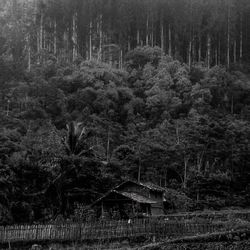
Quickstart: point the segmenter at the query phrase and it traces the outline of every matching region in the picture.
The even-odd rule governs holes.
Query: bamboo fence
[[[201,234],[222,231],[223,226],[219,224],[199,223],[190,223],[170,221],[145,219],[137,219],[139,220],[134,220],[130,223],[127,221],[105,221],[86,223],[76,223],[54,224],[17,225],[0,227],[0,244],[20,242],[36,242],[49,241],[53,242],[74,241],[99,240],[109,240],[122,238],[145,237],[167,238]]]

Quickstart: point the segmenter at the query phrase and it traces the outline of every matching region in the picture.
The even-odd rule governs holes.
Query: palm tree
[[[52,181],[47,191],[54,190],[56,191],[59,203],[60,210],[58,212],[65,215],[68,205],[68,201],[67,194],[71,193],[73,187],[74,190],[74,181],[78,179],[80,174],[81,170],[76,162],[80,159],[85,159],[87,162],[93,155],[93,147],[88,145],[88,139],[92,136],[92,132],[88,130],[84,127],[82,123],[73,121],[66,125],[67,129],[67,135],[62,140],[67,154],[66,158],[62,159],[61,166],[61,170],[57,177]],[[92,192],[89,189],[88,192]]]
[[[91,131],[87,131],[86,127],[83,127],[82,123],[78,122],[70,122],[67,126],[67,136],[63,139],[63,143],[65,147],[66,151],[69,156],[75,155],[80,157],[85,156],[90,156],[93,147],[89,147],[87,141],[92,135]]]
[[[67,126],[67,134],[62,140],[67,156],[65,157],[60,157],[60,169],[56,176],[51,180],[47,188],[39,193],[33,194],[27,196],[43,195],[49,196],[52,200],[57,202],[57,210],[56,215],[61,214],[66,216],[69,205],[69,201],[68,197],[74,189],[80,189],[77,185],[77,181],[81,176],[82,167],[85,162],[93,161],[93,147],[89,146],[88,139],[92,136],[92,132],[88,130],[84,127],[82,123],[76,122],[70,122]],[[93,193],[94,191],[90,189],[81,189],[82,193]],[[80,161],[83,164],[79,164]]]

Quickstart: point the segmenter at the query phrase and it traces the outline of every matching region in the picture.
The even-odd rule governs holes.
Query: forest
[[[60,214],[66,219],[74,216],[118,183],[127,179],[150,182],[184,192],[194,201],[188,209],[219,209],[227,207],[249,207],[250,201],[250,0],[245,0],[0,0],[0,224],[22,223],[53,220]]]

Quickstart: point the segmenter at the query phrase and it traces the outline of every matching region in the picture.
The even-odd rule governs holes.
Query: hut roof
[[[128,180],[126,181],[125,181],[120,184],[113,189],[113,190],[117,190],[124,185],[128,183],[132,183],[137,185],[142,186],[150,190],[154,191],[163,192],[161,193],[165,192],[165,189],[155,184],[149,182],[143,183],[145,182],[139,182]]]
[[[121,192],[115,191],[118,193],[130,199],[139,203],[149,204],[153,204],[157,203],[157,202],[153,200],[140,195],[136,193],[130,192]]]
[[[148,188],[149,189],[154,191],[165,192],[165,189],[155,184],[148,182],[146,183],[139,183],[139,184]]]
[[[138,182],[130,180],[127,180],[118,185],[94,202],[91,206],[93,206],[97,204],[102,200],[111,194],[115,194],[114,193],[118,194],[135,201],[139,203],[150,204],[152,204],[157,203],[154,200],[150,199],[139,194],[138,193],[121,191],[119,189],[123,186],[129,183],[135,184],[143,187],[153,191],[164,193],[165,191],[165,189],[159,186],[152,183],[146,183]]]
[[[113,195],[114,194],[115,194],[122,197],[123,198],[135,201],[136,202],[144,204],[154,204],[157,202],[153,200],[143,196],[136,193],[130,192],[120,192],[115,190],[111,190],[111,191],[107,193],[100,198],[95,202],[91,205],[93,206],[97,204],[103,200],[106,199],[108,199],[108,197]],[[110,199],[113,200],[115,199]]]

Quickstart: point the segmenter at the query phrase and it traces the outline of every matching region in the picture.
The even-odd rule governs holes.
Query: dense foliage
[[[230,56],[230,69],[221,50],[224,66],[214,61],[208,64],[193,58],[191,65],[186,57],[175,55],[186,44],[180,36],[175,37],[181,43],[170,53],[165,55],[166,47],[148,46],[136,47],[136,41],[127,47],[128,41],[121,39],[123,60],[117,66],[113,57],[113,50],[100,52],[102,56],[94,56],[94,48],[104,47],[103,38],[116,37],[115,29],[126,34],[128,27],[135,27],[129,22],[138,15],[125,8],[139,11],[135,6],[141,1],[119,1],[123,8],[116,3],[105,8],[92,7],[91,17],[94,23],[94,11],[108,11],[103,17],[103,24],[102,38],[97,37],[99,46],[94,45],[95,32],[92,33],[93,45],[93,56],[86,57],[77,50],[73,54],[67,40],[54,35],[52,17],[56,19],[56,26],[63,35],[65,22],[72,19],[71,7],[76,3],[97,4],[97,1],[47,1],[47,5],[36,6],[40,12],[33,16],[32,8],[14,1],[1,1],[0,28],[0,169],[0,223],[22,222],[54,219],[59,213],[68,218],[79,204],[88,205],[114,185],[124,179],[131,179],[149,181],[162,186],[181,190],[194,200],[196,208],[212,207],[217,208],[228,206],[248,206],[250,202],[249,167],[250,155],[250,98],[250,82],[247,67],[248,54],[246,49],[242,52],[243,58],[237,55],[238,64],[233,64]],[[178,27],[182,27],[179,20],[182,14],[173,8],[176,12],[171,12],[171,23],[176,25],[174,30],[185,36]],[[206,36],[208,30],[220,33],[212,24],[201,35]],[[160,33],[154,29],[155,34],[152,46],[158,43]],[[157,5],[167,2],[172,5],[182,1],[158,1]],[[158,25],[159,20],[150,18],[150,25]],[[36,39],[44,41],[42,52]],[[206,46],[202,50],[201,60],[205,60]],[[242,12],[245,29],[247,25],[247,16]],[[191,1],[204,7],[205,1]],[[109,13],[111,7],[120,9],[114,13]],[[210,18],[210,14],[207,20],[203,18],[204,26]],[[225,28],[226,23],[222,22],[221,30]],[[106,30],[112,33],[108,37]],[[77,58],[71,59],[77,52]],[[60,3],[60,8],[53,5]],[[244,44],[248,39],[244,36]],[[151,1],[145,1],[150,6]],[[124,15],[119,14],[122,9]],[[109,60],[104,59],[105,54]]]

